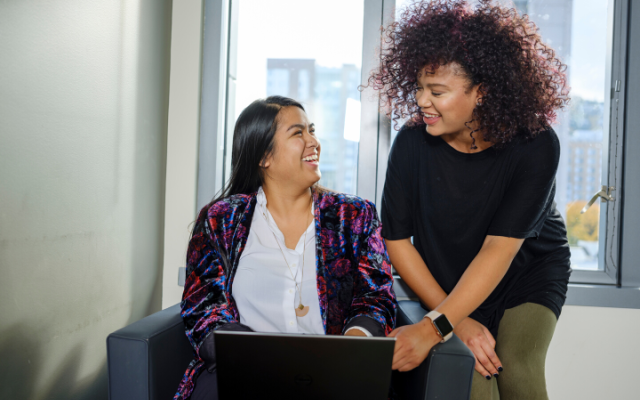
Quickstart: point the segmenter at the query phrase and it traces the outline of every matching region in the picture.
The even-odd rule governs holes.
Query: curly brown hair
[[[492,5],[490,0],[480,0],[478,6],[472,9],[464,0],[434,0],[414,3],[402,11],[400,19],[384,29],[380,68],[372,72],[368,80],[368,85],[381,92],[382,106],[388,110],[387,115],[393,114],[394,126],[398,130],[398,120],[410,117],[410,124],[423,124],[415,97],[418,74],[432,72],[440,66],[455,63],[460,64],[459,73],[469,80],[469,89],[479,84],[483,101],[474,109],[471,122],[476,122],[478,128],[469,133],[482,132],[484,140],[498,145],[510,142],[516,135],[532,139],[539,131],[546,130],[556,117],[556,110],[564,107],[569,101],[564,64],[555,55],[553,49],[543,43],[536,27],[526,15],[519,15],[515,9]],[[476,148],[474,138],[472,148]]]

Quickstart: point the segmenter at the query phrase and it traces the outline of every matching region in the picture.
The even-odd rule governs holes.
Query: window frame
[[[640,238],[640,180],[633,179],[634,171],[640,172],[640,157],[631,156],[640,152],[640,135],[624,135],[640,124],[640,113],[630,112],[640,108],[640,76],[629,75],[627,71],[640,70],[640,7],[633,8],[628,0],[609,0],[614,2],[610,70],[611,100],[609,154],[606,163],[608,184],[616,188],[613,193],[615,200],[605,203],[605,212],[601,212],[601,224],[605,224],[603,247],[600,264],[605,266],[604,271],[577,270],[571,275],[566,304],[571,305],[640,308],[640,246],[634,245],[634,238]],[[197,208],[201,208],[222,188],[230,165],[224,148],[231,145],[234,109],[228,104],[235,94],[235,52],[237,44],[237,0],[204,0],[201,109],[218,111],[213,113],[201,113],[198,169]],[[391,141],[391,120],[380,111],[380,99],[371,88],[365,88],[361,95],[361,136],[358,159],[357,195],[379,204],[382,193]],[[395,0],[365,0],[364,6],[362,84],[366,84],[370,71],[376,67],[377,54],[382,44],[380,26],[391,21],[395,14]],[[394,287],[399,298],[417,298],[399,276],[395,276],[396,280]],[[361,174],[362,170],[376,173]]]
[[[611,16],[613,25],[609,47],[610,61],[607,78],[611,87],[608,161],[604,164],[608,185],[616,188],[613,192],[614,201],[605,202],[601,214],[601,233],[604,237],[601,246],[599,265],[604,265],[604,271],[573,270],[565,304],[574,305],[630,308],[640,308],[640,261],[640,246],[622,247],[624,237],[640,237],[640,211],[640,187],[640,183],[624,181],[625,171],[640,171],[640,158],[624,157],[640,150],[640,141],[633,137],[625,138],[626,127],[640,126],[640,117],[626,110],[640,109],[640,95],[627,91],[628,86],[640,89],[640,81],[632,86],[626,71],[640,70],[640,45],[632,45],[640,41],[640,9],[630,10],[629,0],[610,0],[614,5]],[[390,144],[389,124],[386,118],[379,115],[377,145],[378,160],[375,165],[377,173],[375,202],[380,201]],[[415,299],[416,295],[397,275],[395,289],[398,297]],[[363,167],[371,168],[374,164],[370,162]],[[396,8],[394,2],[387,7]],[[636,223],[628,223],[631,218]],[[635,69],[630,65],[634,63]]]
[[[382,194],[390,145],[390,120],[384,113],[380,113],[380,100],[376,92],[370,87],[365,87],[361,94],[361,130],[358,154],[357,195],[378,204]],[[363,32],[363,56],[361,74],[361,84],[366,85],[371,71],[380,65],[376,52],[382,45],[382,39],[380,27],[392,21],[394,17],[395,5],[395,0],[365,0]],[[362,174],[361,171],[375,171],[375,173]]]
[[[574,284],[593,284],[618,286],[620,282],[619,263],[620,258],[619,247],[619,222],[622,216],[621,211],[621,201],[617,195],[621,190],[623,163],[622,150],[624,142],[625,90],[626,67],[628,19],[624,18],[628,11],[628,0],[608,0],[613,5],[611,19],[613,26],[606,55],[612,62],[607,68],[608,88],[611,95],[604,104],[609,106],[609,143],[606,161],[602,163],[602,176],[606,176],[606,186],[615,188],[613,192],[614,201],[601,201],[602,208],[600,218],[600,235],[605,239],[599,241],[599,266],[604,266],[602,270],[592,271],[575,269],[571,275],[570,282]]]

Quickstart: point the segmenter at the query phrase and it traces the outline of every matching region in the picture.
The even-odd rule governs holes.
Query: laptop
[[[384,400],[388,398],[395,338],[364,337],[292,334],[270,334],[249,332],[215,331],[215,343],[219,400],[249,399],[308,400],[318,399],[327,400]]]

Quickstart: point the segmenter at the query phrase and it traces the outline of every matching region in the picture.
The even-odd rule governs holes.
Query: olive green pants
[[[499,325],[495,351],[502,363],[504,370],[500,372],[499,377],[488,380],[476,371],[474,372],[471,395],[471,400],[548,400],[545,376],[545,362],[547,351],[553,335],[557,321],[555,314],[549,308],[533,303],[526,303],[506,311]]]

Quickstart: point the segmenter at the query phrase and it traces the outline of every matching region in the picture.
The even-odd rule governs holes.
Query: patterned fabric
[[[317,284],[321,313],[326,335],[340,335],[351,320],[361,316],[372,318],[383,326],[386,335],[394,328],[397,304],[392,287],[391,266],[381,234],[381,226],[374,204],[355,196],[314,190],[316,237],[316,252]],[[197,220],[187,254],[187,274],[181,307],[187,336],[195,352],[195,359],[191,362],[173,400],[188,399],[193,390],[195,382],[204,364],[199,355],[200,346],[211,332],[228,323],[238,323],[240,319],[232,294],[232,287],[236,269],[247,239],[256,203],[256,193],[249,195],[234,195],[203,208]]]

